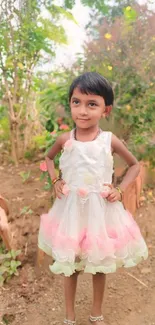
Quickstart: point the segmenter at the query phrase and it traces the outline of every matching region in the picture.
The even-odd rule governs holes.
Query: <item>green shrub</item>
[[[21,264],[21,262],[16,259],[17,257],[21,252],[21,251],[17,250],[19,251],[12,250],[8,252],[7,251],[2,243],[0,243],[0,286],[2,286],[3,285],[5,281],[7,281],[14,275],[18,276],[18,268]]]

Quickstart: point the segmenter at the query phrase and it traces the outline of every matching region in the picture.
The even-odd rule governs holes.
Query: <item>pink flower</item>
[[[105,191],[104,191],[100,193],[102,197],[103,198],[109,197],[108,196],[109,193]]]
[[[56,134],[56,130],[55,130],[50,133],[52,136]]]
[[[87,196],[88,192],[85,188],[79,188],[78,190],[78,194],[79,196],[84,198],[85,197]]]
[[[40,163],[40,169],[42,172],[46,172],[47,170],[47,168],[46,161],[44,161]]]
[[[66,124],[61,124],[60,126],[60,130],[69,130],[69,126]]]
[[[102,198],[107,198],[110,192],[110,190],[109,186],[103,186],[103,189],[100,194],[101,194]]]
[[[63,195],[68,196],[70,190],[67,184],[65,184],[62,189],[62,194],[65,194]]]

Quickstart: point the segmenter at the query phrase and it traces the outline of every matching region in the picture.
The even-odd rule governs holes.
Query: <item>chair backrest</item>
[[[131,183],[125,191],[123,197],[123,202],[125,209],[127,209],[133,216],[140,205],[140,195],[143,188],[144,183],[145,183],[147,167],[147,163],[146,165],[142,160],[140,163],[140,170],[139,174],[135,180],[135,181]],[[116,178],[119,183],[121,179],[121,177],[122,179],[125,173],[123,169],[122,171],[122,175],[120,175],[120,169],[119,171],[119,175],[118,179],[117,178],[117,169],[116,172]],[[119,179],[119,182],[118,180]]]
[[[147,168],[145,164],[142,162],[140,162],[140,170],[139,174],[133,183],[130,184],[124,193],[124,195],[123,202],[126,209],[130,211],[130,212],[133,216],[138,208],[139,208],[140,204],[140,197],[143,186],[145,182],[146,176],[146,172]]]

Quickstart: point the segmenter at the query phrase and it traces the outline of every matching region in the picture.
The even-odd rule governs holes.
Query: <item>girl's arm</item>
[[[58,137],[56,141],[48,153],[45,159],[46,161],[48,171],[52,181],[55,180],[54,188],[55,190],[56,195],[60,200],[61,198],[61,196],[64,183],[65,184],[63,180],[59,180],[57,177],[55,170],[54,159],[57,154],[61,151],[65,143],[69,138],[69,134],[68,132]]]
[[[49,151],[46,157],[45,158],[47,166],[48,171],[52,181],[54,179],[56,178],[55,166],[54,163],[54,159],[57,154],[61,151],[62,147],[62,141],[60,137],[58,137],[56,141],[52,147]]]
[[[117,154],[126,161],[127,165],[128,163],[129,168],[120,185],[119,186],[120,189],[123,193],[131,183],[135,180],[139,173],[140,169],[139,163],[135,157],[132,154],[118,138],[114,135],[112,135],[112,142],[111,144],[112,148],[112,152]],[[112,188],[114,189],[111,189],[107,199],[110,202],[114,202],[121,199],[121,195],[117,189],[116,188]]]
[[[112,146],[113,152],[117,154],[128,164],[129,168],[127,172],[120,185],[119,184],[120,189],[124,192],[129,185],[135,180],[138,175],[140,171],[140,168],[139,163],[135,157],[115,135],[112,135]]]
[[[69,139],[69,134],[68,132],[64,134],[63,134],[57,138],[56,142],[54,144],[48,153],[45,159],[46,161],[48,171],[50,176],[52,180],[56,178],[57,176],[55,171],[54,160],[55,156],[61,151],[63,147],[65,142]]]

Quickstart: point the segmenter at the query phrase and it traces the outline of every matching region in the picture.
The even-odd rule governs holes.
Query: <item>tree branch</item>
[[[12,50],[13,56],[14,72],[15,74],[13,80],[14,87],[13,100],[13,104],[17,103],[16,102],[16,100],[18,85],[18,81],[17,66],[17,60],[15,58],[16,56],[14,48],[14,34],[13,27],[11,23],[11,21],[9,18],[8,24],[9,22],[10,32],[12,46]]]
[[[25,90],[26,94],[25,98],[26,98],[25,104],[27,108],[27,106],[28,102],[30,93],[30,90],[32,82],[32,76],[33,70],[39,58],[39,53],[38,53],[36,54],[35,54],[33,58],[32,59],[32,60],[27,68],[27,72],[26,85]],[[21,104],[21,108],[18,114],[17,119],[19,119],[21,115],[23,110],[23,106]]]
[[[5,84],[7,96],[8,97],[9,105],[10,110],[9,113],[11,120],[15,122],[16,120],[15,113],[13,107],[13,102],[11,96],[11,92],[10,92],[8,83],[6,75],[5,68],[3,64],[2,55],[0,51],[0,55],[1,67],[3,76]]]

